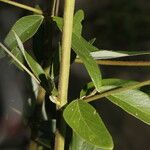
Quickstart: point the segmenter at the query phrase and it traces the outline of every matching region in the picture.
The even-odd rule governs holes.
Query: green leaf
[[[111,85],[120,86],[124,87],[132,84],[139,83],[137,81],[129,80],[120,79],[114,78],[107,78],[109,79],[104,79],[102,80],[102,84],[103,86],[107,86]]]
[[[41,82],[41,86],[44,88],[45,88],[45,90],[50,92],[50,88],[52,91],[52,83],[50,78],[47,78],[47,77],[44,71],[40,65],[39,65],[37,61],[32,58],[28,53],[29,52],[25,51],[24,47],[20,39],[16,33],[14,32],[18,45],[18,46],[24,57],[28,65],[37,79]]]
[[[74,17],[73,26],[73,32],[77,33],[76,34],[80,36],[82,33],[82,24],[81,23],[84,19],[84,14],[83,10],[79,10],[75,13]]]
[[[80,36],[81,36],[82,30],[82,25],[81,23],[84,18],[84,12],[81,10],[80,10],[76,12],[74,16],[73,29],[74,33],[75,32]],[[52,66],[51,70],[52,78],[56,77],[57,75],[58,77],[59,71],[59,66],[61,49],[61,45],[59,45],[59,51],[55,51],[57,52],[54,54]],[[76,57],[76,54],[73,50],[71,53],[71,62],[75,62],[74,61]],[[62,25],[62,23],[63,19],[58,17],[59,18],[58,23],[58,25],[59,23],[61,27]]]
[[[45,77],[45,73],[41,66],[29,55],[27,51],[25,51],[24,47],[21,40],[15,32],[14,33],[14,34],[16,38],[16,40],[18,44],[18,46],[22,53],[28,65],[36,77],[40,80],[40,78],[43,74]]]
[[[92,56],[95,60],[104,59],[110,59],[122,57],[126,57],[133,56],[141,55],[145,54],[144,55],[148,54],[149,56],[150,52],[148,51],[123,51],[109,50],[105,50],[99,49],[92,45],[93,44],[93,40],[92,43],[90,40],[89,42],[87,41],[82,37],[81,36],[78,40],[82,41],[82,44],[85,45],[85,46],[88,50]],[[54,17],[53,19],[57,24],[58,28],[62,31],[63,21],[63,19],[59,17]],[[77,28],[73,29],[73,35],[76,34],[76,36],[79,36],[79,33],[77,29],[75,29]],[[79,13],[77,12],[75,16]],[[72,44],[73,45],[74,45],[73,41]]]
[[[1,42],[0,44],[0,48],[10,56],[17,64],[31,76],[39,85],[40,83],[38,79],[37,81],[37,79],[31,71],[27,68],[25,67],[27,66],[23,66],[25,65],[21,63],[20,60],[18,60],[16,56],[11,53]]]
[[[115,94],[110,94],[112,95],[105,97],[108,99],[113,103],[118,106],[122,108],[124,110],[138,119],[150,125],[150,96],[147,94],[137,89],[133,90],[129,90]],[[131,85],[137,83],[136,81],[132,81],[116,79],[106,79],[102,80],[102,86],[100,90],[100,94],[102,92],[107,92],[105,91],[111,90],[115,88],[122,87],[126,87],[129,85]],[[92,82],[90,83],[88,83],[81,92],[80,95],[80,97],[92,95],[90,94],[94,91],[94,86]]]
[[[95,109],[89,104],[81,100],[75,100],[68,105],[64,111],[63,115],[65,120],[77,135],[78,135],[86,141],[91,144],[100,148],[108,150],[113,149],[113,142],[111,137],[104,124],[102,120],[99,116]]]
[[[124,110],[138,119],[150,125],[150,96],[143,92],[138,90],[127,90],[129,91],[120,92],[122,93],[114,94],[112,95],[107,97],[111,102],[120,107]]]
[[[21,52],[18,48],[17,46],[16,48],[12,50],[10,48],[11,53],[15,56],[16,56],[17,59],[22,63],[24,63],[24,59]],[[14,64],[20,69],[21,69],[16,63],[13,59],[9,62],[12,64]]]
[[[73,42],[72,47],[73,49],[77,54],[83,62],[93,82],[97,90],[99,91],[101,86],[101,79],[102,79],[99,67],[98,66],[91,56],[85,44],[84,46],[82,39],[80,38],[79,40],[79,37],[74,34],[73,33],[72,44]]]
[[[107,91],[112,90],[116,88],[123,87],[133,84],[137,83],[137,81],[125,80],[113,78],[108,78],[110,79],[103,79],[102,82],[102,86],[100,88],[99,93],[102,93]],[[89,82],[91,83],[86,84],[84,88],[81,90],[80,94],[80,98],[85,97],[83,96],[91,95],[95,89],[93,82]]]
[[[26,16],[21,18],[15,23],[10,31],[6,37],[4,41],[4,44],[12,51],[13,49],[13,54],[17,55],[21,55],[21,52],[16,49],[17,45],[17,42],[15,37],[13,33],[14,30],[19,37],[23,43],[32,37],[36,32],[40,26],[43,20],[43,16],[41,15],[28,15],[30,16]],[[22,60],[20,59],[19,60],[22,62]],[[1,55],[1,56],[5,56],[3,55],[5,54]],[[19,59],[20,57],[20,56],[18,57]]]
[[[36,32],[41,24],[43,20],[43,16],[41,15],[31,15],[23,17],[16,22],[6,37],[4,41],[5,45],[10,49],[13,49],[17,47],[17,42],[15,37],[14,36],[13,31],[15,31],[15,32],[19,37],[23,43],[32,37]]]
[[[77,134],[73,133],[72,142],[70,146],[70,149],[68,150],[103,150],[99,148],[98,148],[95,146],[87,142],[79,136]]]
[[[83,37],[78,34],[79,33],[75,31],[77,30],[73,29],[73,36],[74,34],[79,37],[81,37],[78,39],[83,41],[82,42],[85,46],[86,44],[86,46],[89,51],[90,52],[95,51],[99,51],[99,49],[92,45],[91,42],[89,42],[83,38]],[[60,17],[55,17],[57,16],[53,17],[53,21],[55,21],[60,31],[62,31],[63,23],[63,19]],[[72,46],[74,44],[72,41]]]
[[[95,49],[95,47],[79,35],[79,32],[76,33],[76,29],[73,30],[72,41],[72,48],[75,52],[80,58],[83,62],[93,82],[97,90],[99,91],[99,89],[101,86],[101,75],[100,70],[98,66],[95,61],[90,54],[90,50],[88,49]],[[53,19],[57,24],[58,28],[62,31],[63,21],[63,19],[59,17],[54,17]]]
[[[110,51],[105,50],[101,51],[91,52],[92,57],[97,60],[102,59],[109,59],[121,57],[130,56],[127,54],[121,53]]]
[[[132,52],[128,53],[127,51],[122,52],[124,51],[120,52],[114,51],[105,50],[102,50],[93,52],[90,53],[95,60],[106,59],[110,59],[122,57],[126,57],[133,56],[150,54],[150,52]]]

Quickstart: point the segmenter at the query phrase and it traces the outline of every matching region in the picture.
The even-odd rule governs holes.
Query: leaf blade
[[[46,76],[44,71],[40,65],[29,55],[27,51],[25,51],[24,47],[21,40],[17,34],[16,34],[14,30],[14,34],[18,45],[20,50],[22,53],[28,65],[36,77],[40,80],[40,76],[42,75]]]
[[[41,15],[28,15],[30,16],[26,16],[19,19],[13,26],[7,35],[4,41],[4,44],[8,47],[10,51],[12,51],[15,56],[19,59],[19,61],[23,63],[22,54],[16,47],[17,47],[17,42],[14,35],[13,31],[15,31],[19,37],[22,41],[23,42],[24,42],[31,38],[36,32],[40,26],[42,22],[44,17]],[[4,51],[1,49],[0,48],[1,53],[0,54],[0,58],[4,57],[5,55]],[[13,60],[12,63],[15,63]]]
[[[39,85],[41,83],[39,81],[28,68],[25,67],[27,66],[23,66],[25,65],[21,63],[19,59],[18,61],[18,58],[13,55],[1,42],[0,44],[0,48],[6,52],[17,64],[31,76]]]
[[[50,77],[45,74],[45,72],[39,63],[33,58],[29,54],[24,48],[24,47],[20,39],[14,31],[14,34],[16,38],[18,45],[18,46],[24,57],[28,65],[37,79],[38,81],[39,79],[40,84],[47,92],[51,92],[51,91],[53,88],[52,82]]]
[[[82,32],[82,24],[81,24],[84,19],[84,14],[83,10],[79,10],[75,13],[73,23],[73,33],[74,31],[77,35],[81,36]]]
[[[14,36],[13,32],[14,30],[17,35],[18,35],[22,42],[25,42],[26,41],[34,35],[38,29],[41,24],[43,20],[43,16],[41,15],[31,15],[23,17],[20,19],[15,23],[10,31],[6,37],[4,41],[5,44],[8,48],[13,49],[16,47],[17,47],[17,42]]]
[[[72,144],[71,142],[70,149],[68,150],[103,150],[99,148],[98,148],[91,144],[87,142],[76,134],[74,132],[72,138]]]
[[[95,60],[107,59],[111,59],[125,57],[137,56],[142,55],[149,55],[150,53],[150,52],[143,52],[145,51],[141,52],[130,52],[130,53],[126,51],[122,51],[120,52],[112,50],[100,50],[98,51],[92,52],[90,53]]]
[[[143,92],[138,89],[136,89],[132,90],[128,90],[110,95],[105,97],[114,104],[118,106],[131,115],[144,122],[145,123],[150,125],[150,98],[149,94]],[[99,94],[103,94],[103,92],[105,92],[113,90],[114,88],[123,87],[127,87],[136,83],[138,84],[139,83],[135,81],[116,79],[103,79],[102,82],[102,86]],[[80,93],[80,97],[83,98],[87,96],[91,95],[92,91],[94,90],[94,86],[92,82],[91,82],[87,84]]]
[[[80,36],[82,35],[79,35],[79,28],[81,33],[81,27],[76,28],[78,29],[75,28],[73,31],[72,38],[72,48],[75,52],[80,58],[83,62],[93,82],[94,83],[97,90],[98,92],[101,86],[101,79],[102,79],[100,70],[98,66],[95,61],[90,54],[89,48],[90,49],[96,49],[96,47],[95,47],[84,39],[84,38]],[[57,24],[58,28],[62,31],[63,21],[63,19],[59,17],[54,17],[53,19]],[[81,18],[77,21],[81,21],[83,19],[83,15],[82,15],[78,18]],[[79,26],[79,23],[78,24]]]
[[[150,125],[150,97],[145,93],[141,91],[137,90],[130,90],[116,94],[114,94],[112,95],[107,97],[109,101],[110,100],[113,103],[121,108],[131,115],[149,125]]]
[[[101,85],[99,93],[101,93],[112,90],[116,88],[123,87],[137,83],[138,83],[137,81],[127,80],[120,79],[114,78],[109,78],[107,79],[103,79],[102,82],[102,87]],[[81,90],[80,94],[80,98],[82,98],[92,93],[92,91],[93,91],[95,90],[93,82],[89,82],[89,83],[85,85],[83,89]]]
[[[68,105],[63,114],[64,118],[68,124],[69,124],[76,134],[77,134],[85,140],[90,143],[100,148],[107,149],[112,149],[113,147],[113,143],[112,139],[103,122],[94,108],[89,104],[81,100],[75,100]]]
[[[89,51],[88,50],[88,49],[83,43],[82,39],[78,37],[74,34],[71,36],[73,36],[72,41],[72,47],[73,49],[77,54],[83,62],[93,82],[98,92],[100,90],[102,77],[101,74],[100,70],[94,59],[92,58]]]

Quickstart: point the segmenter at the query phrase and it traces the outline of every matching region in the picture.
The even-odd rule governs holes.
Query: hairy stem
[[[140,66],[138,67],[145,66],[150,66],[150,61],[124,61],[110,60],[96,60],[96,63],[102,65],[117,66],[138,66],[136,67]],[[82,60],[78,59],[76,59],[75,62],[78,63],[83,63]]]
[[[58,109],[60,109],[67,103],[68,93],[68,86],[69,78],[70,64],[71,46],[72,38],[73,18],[74,10],[75,0],[65,0],[64,9],[64,20],[63,24],[62,41],[62,52],[60,68],[60,74],[58,91],[58,95],[60,102],[60,106],[58,106]],[[60,129],[56,131],[55,146],[55,150],[64,150],[65,144],[65,123],[63,120],[62,111],[60,114],[60,120],[58,120],[60,124]],[[63,131],[64,134],[60,133],[60,131]]]
[[[82,99],[85,100],[87,102],[89,102],[97,100],[111,95],[114,94],[125,91],[132,89],[136,89],[142,87],[143,86],[150,85],[150,80],[149,80],[139,83],[127,86],[128,87],[124,87],[116,89],[106,92],[99,94],[86,98]]]
[[[30,11],[38,14],[41,15],[43,14],[42,10],[37,9],[23,4],[10,0],[0,0],[0,2],[3,2],[17,7]]]

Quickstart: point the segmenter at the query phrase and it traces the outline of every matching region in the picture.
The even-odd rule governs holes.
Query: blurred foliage
[[[138,50],[148,49],[149,47],[149,35],[150,31],[149,27],[150,21],[149,15],[150,13],[148,9],[144,8],[147,7],[147,2],[140,2],[137,0],[112,0],[114,1],[109,1],[102,9],[98,9],[94,10],[91,14],[91,16],[87,16],[88,20],[86,20],[85,25],[87,22],[88,26],[86,33],[85,31],[86,36],[87,34],[87,30],[88,32],[88,34],[91,33],[97,38],[96,44],[100,47],[107,49],[134,49]],[[91,32],[88,31],[89,30],[91,30]],[[92,26],[91,24],[92,21]]]

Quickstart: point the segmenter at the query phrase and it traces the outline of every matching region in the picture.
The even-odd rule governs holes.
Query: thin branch
[[[43,14],[42,10],[31,7],[20,3],[9,0],[0,0],[0,2],[3,2],[17,7],[30,11],[35,13],[41,15]]]
[[[114,94],[121,92],[127,91],[128,90],[135,89],[139,88],[143,86],[150,85],[150,80],[149,80],[139,83],[127,86],[128,87],[124,87],[116,89],[106,92],[99,94],[86,98],[86,97],[82,99],[85,100],[87,102],[89,102],[97,100],[111,95]]]
[[[56,1],[55,14],[55,16],[59,16],[58,15],[60,4],[60,0],[56,0]]]
[[[100,65],[104,65],[115,66],[138,66],[136,67],[140,66],[138,67],[143,66],[150,66],[150,61],[124,61],[110,60],[96,60],[96,63]],[[75,58],[75,62],[78,63],[83,63],[82,60],[81,60],[77,58],[76,60]]]
[[[56,4],[57,0],[53,0],[52,3],[52,4],[51,17],[55,16],[55,12]]]
[[[51,149],[50,145],[48,145],[45,141],[45,143],[41,140],[37,138],[37,139],[34,140],[35,142],[41,145],[46,148]],[[34,150],[34,149],[33,148],[33,150]]]
[[[32,72],[23,65],[12,53],[1,43],[0,42],[0,47],[11,57],[15,60],[13,61],[15,61],[29,74],[39,85],[40,83],[40,81],[34,76]]]
[[[59,16],[58,15],[60,4],[60,0],[53,0],[52,4],[51,17],[55,16]]]

